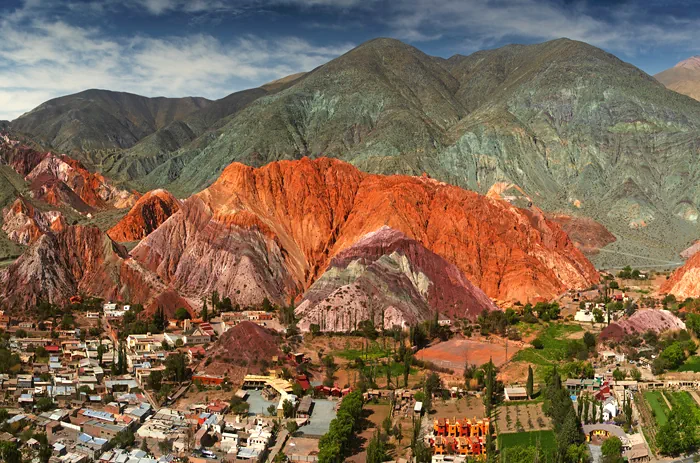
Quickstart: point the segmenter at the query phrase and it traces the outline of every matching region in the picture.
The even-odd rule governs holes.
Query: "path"
[[[287,440],[288,436],[288,432],[286,427],[282,427],[276,438],[275,444],[269,453],[267,460],[266,459],[267,463],[272,463],[274,460],[277,454],[281,451],[285,444]]]
[[[597,250],[600,252],[604,252],[639,258],[651,261],[668,264],[676,266],[680,266],[683,265],[683,262],[676,262],[653,258],[647,256],[643,256],[619,251],[607,250],[602,248]],[[610,267],[613,268],[615,267]]]
[[[670,411],[673,407],[672,406],[668,399],[666,397],[664,391],[661,391],[661,395],[668,407]]]
[[[692,390],[687,390],[694,399],[699,406],[700,406],[700,397],[697,393],[696,391]]]

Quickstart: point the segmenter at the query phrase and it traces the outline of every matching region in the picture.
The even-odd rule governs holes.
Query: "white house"
[[[580,322],[590,323],[590,322],[594,321],[594,315],[592,311],[587,309],[581,309],[576,312],[576,313],[574,317],[574,320]]]
[[[619,410],[618,409],[618,404],[616,400],[612,396],[604,401],[603,408],[603,421],[609,421],[618,415]]]

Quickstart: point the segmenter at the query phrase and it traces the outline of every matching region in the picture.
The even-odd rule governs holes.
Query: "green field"
[[[692,410],[700,418],[700,409],[695,399],[691,396],[689,392],[685,391],[673,391],[675,392],[666,391],[665,396],[667,397],[673,408],[677,407],[686,408]]]
[[[543,342],[543,349],[528,348],[520,351],[513,357],[513,361],[521,361],[539,365],[550,365],[565,359],[566,347],[570,341],[569,336],[574,333],[583,331],[582,327],[578,325],[574,325],[558,324],[552,323],[542,330],[538,337]]]
[[[385,358],[392,355],[392,351],[390,347],[382,348],[381,344],[377,342],[374,342],[368,346],[367,350],[361,349],[356,349],[348,348],[331,352],[330,355],[342,358],[351,361],[358,359],[369,360],[373,360]],[[393,341],[387,340],[387,345],[390,346]]]
[[[700,356],[692,356],[687,359],[676,371],[683,372],[700,372]]]
[[[667,405],[662,396],[661,391],[644,391],[644,397],[651,409],[654,414],[658,426],[662,426],[666,423],[668,419],[668,415],[670,411]]]
[[[554,432],[550,430],[546,430],[542,431],[535,431],[515,433],[498,434],[498,447],[501,452],[506,448],[520,447],[537,446],[538,442],[540,447],[545,450],[552,450],[556,448],[556,442]]]

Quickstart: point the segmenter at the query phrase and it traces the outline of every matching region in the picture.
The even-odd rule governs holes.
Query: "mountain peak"
[[[682,68],[694,70],[700,70],[700,55],[696,55],[679,62],[673,67],[678,68]]]

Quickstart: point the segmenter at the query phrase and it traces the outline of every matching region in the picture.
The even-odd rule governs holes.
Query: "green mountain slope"
[[[619,239],[595,259],[606,265],[656,265],[676,261],[678,252],[700,233],[697,221],[700,214],[700,182],[697,159],[700,154],[700,102],[671,91],[640,70],[593,46],[565,39],[534,45],[515,45],[445,59],[428,56],[417,49],[392,39],[375,39],[302,76],[275,87],[240,92],[215,116],[205,116],[217,102],[174,122],[125,151],[116,152],[104,160],[103,171],[143,190],[164,187],[182,197],[208,186],[231,161],[257,166],[279,159],[326,156],[344,159],[364,170],[381,173],[428,174],[439,179],[485,193],[495,182],[512,182],[525,189],[537,205],[549,211],[592,217],[607,226]]]
[[[40,139],[56,150],[67,152],[75,150],[89,150],[130,147],[144,137],[176,120],[180,119],[210,103],[207,99],[194,97],[178,98],[149,98],[128,93],[94,89],[50,100],[11,122],[12,130],[30,134]]]

